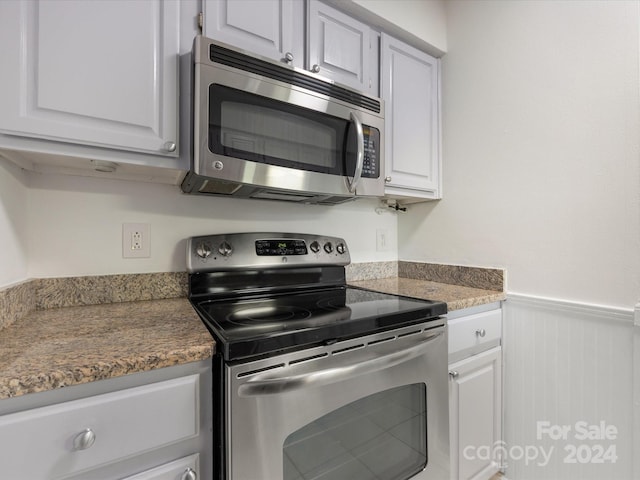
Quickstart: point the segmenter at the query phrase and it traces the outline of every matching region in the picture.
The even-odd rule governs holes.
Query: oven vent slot
[[[419,329],[421,330],[417,330],[404,333],[398,335],[398,338],[401,338],[413,335],[419,334],[423,332],[423,329]]]
[[[315,355],[298,359],[293,360],[289,362],[289,366],[293,365],[321,358],[329,356],[328,355],[328,353],[323,353],[321,354]]]
[[[382,103],[378,100],[321,79],[306,75],[287,67],[277,65],[213,44],[210,48],[209,56],[211,61],[249,72],[303,88],[367,109],[376,113],[380,113]]]
[[[365,346],[365,344],[357,344],[359,345],[355,345],[348,347],[332,351],[332,355],[335,355],[339,354],[358,349],[366,347]]]
[[[238,373],[236,376],[237,378],[241,378],[259,373],[266,371],[271,370],[278,368],[282,368],[286,365],[283,363],[279,364],[273,365],[270,366],[254,370],[243,372]]]
[[[394,336],[391,336],[391,337],[382,338],[382,339],[375,340],[368,342],[367,346],[371,346],[386,342],[394,340],[398,337]]]

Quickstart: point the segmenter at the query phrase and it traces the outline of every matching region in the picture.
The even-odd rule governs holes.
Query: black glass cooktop
[[[338,286],[293,292],[258,294],[230,298],[200,299],[194,305],[218,343],[217,347],[227,361],[244,359],[299,349],[422,322],[446,313],[446,303],[414,299],[345,286]]]

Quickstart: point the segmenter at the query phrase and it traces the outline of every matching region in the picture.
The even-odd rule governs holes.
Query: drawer
[[[449,362],[458,360],[467,356],[475,354],[489,349],[499,345],[501,340],[502,310],[498,309],[461,317],[449,320],[448,324]]]
[[[123,479],[124,480],[178,480],[194,478],[198,478],[199,467],[198,469],[199,457],[198,453],[188,457],[182,458],[169,463]]]
[[[3,478],[27,478],[31,480],[51,480],[117,461],[124,458],[198,435],[199,425],[199,375],[193,375],[157,383],[16,413],[0,417],[0,462]]]

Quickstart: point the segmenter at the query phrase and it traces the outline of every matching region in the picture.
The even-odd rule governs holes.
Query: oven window
[[[407,480],[427,466],[427,453],[426,384],[418,383],[392,389],[366,397],[332,412],[305,426],[287,437],[284,443],[284,480],[316,479],[321,480]]]
[[[213,153],[266,164],[281,166],[297,169],[343,176],[355,158],[355,133],[350,132],[351,124],[345,120],[312,110],[216,84],[209,86],[209,148]]]

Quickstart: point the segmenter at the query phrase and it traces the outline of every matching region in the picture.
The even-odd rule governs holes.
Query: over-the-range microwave
[[[381,197],[384,193],[384,104],[380,99],[337,84],[316,74],[265,58],[255,56],[234,47],[200,36],[195,39],[193,53],[192,112],[191,116],[193,135],[191,167],[182,184],[183,192],[251,198],[282,200],[318,204],[337,204],[360,196]]]

